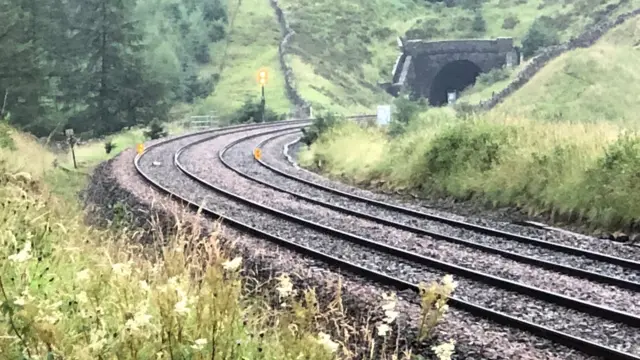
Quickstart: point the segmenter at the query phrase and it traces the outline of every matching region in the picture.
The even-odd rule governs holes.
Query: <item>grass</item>
[[[278,60],[278,46],[282,35],[273,10],[268,1],[264,0],[241,0],[229,2],[229,16],[235,18],[231,31],[227,53],[225,58],[225,40],[212,46],[212,63],[209,68],[202,69],[204,74],[217,72],[223,62],[224,66],[220,81],[217,85],[213,94],[202,102],[198,107],[196,112],[203,113],[214,112],[221,115],[229,114],[241,106],[247,96],[260,98],[260,87],[257,81],[258,70],[265,67],[269,73],[268,83],[265,87],[265,95],[267,106],[279,113],[288,113],[291,107],[284,89],[284,79]]]
[[[293,43],[294,50],[293,67],[302,95],[316,107],[347,114],[375,111],[375,105],[393,101],[377,85],[377,81],[390,81],[392,68],[398,52],[395,38],[409,32],[409,38],[438,39],[491,38],[502,36],[512,36],[518,44],[537,16],[548,16],[552,18],[562,40],[567,40],[593,21],[596,13],[618,0],[582,0],[558,2],[545,1],[491,0],[483,2],[480,10],[487,24],[486,31],[472,31],[471,26],[475,11],[465,7],[472,0],[456,2],[457,6],[447,7],[444,3],[416,2],[405,0],[386,0],[339,2],[320,0],[304,0],[300,1],[284,0],[282,4],[288,14],[292,27],[296,32]],[[502,87],[508,81],[502,81],[476,96],[479,101]],[[503,28],[503,24],[507,18],[516,19],[514,27]],[[630,8],[640,3],[634,0],[626,4],[621,8]]]
[[[636,120],[640,105],[637,100],[637,94],[640,90],[640,62],[638,58],[640,39],[640,19],[636,18],[628,21],[606,35],[591,48],[581,49],[564,54],[551,62],[522,88],[493,110],[497,114],[524,117],[537,120],[554,121],[562,120],[581,121],[611,121],[632,122]]]
[[[331,304],[319,305],[312,289],[294,288],[287,273],[265,282],[249,278],[242,273],[243,258],[231,256],[220,248],[216,232],[204,239],[197,236],[198,231],[181,223],[173,234],[163,233],[159,225],[149,232],[126,230],[128,223],[116,218],[112,229],[96,229],[86,225],[76,195],[81,185],[68,181],[79,173],[67,173],[53,167],[54,156],[29,137],[0,124],[0,297],[0,359],[72,358],[77,359],[116,358],[125,359],[206,359],[214,357],[232,359],[349,359],[372,350],[383,359],[393,356],[408,360],[410,355],[400,355],[401,349],[383,346],[397,335],[391,328],[398,314],[395,310],[396,299],[393,293],[380,304],[386,312],[386,318],[379,322],[361,324],[365,330],[357,329],[342,310],[339,293]],[[446,300],[456,285],[446,276],[443,282],[423,288],[421,319],[416,319],[424,336],[431,337],[434,326],[443,318]],[[453,344],[445,343],[432,348],[445,360]],[[141,247],[140,236],[152,236],[154,246]],[[366,345],[364,349],[353,348],[352,343]]]

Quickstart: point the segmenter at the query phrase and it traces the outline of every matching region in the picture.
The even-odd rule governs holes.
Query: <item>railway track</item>
[[[460,223],[375,200],[362,198],[298,178],[265,162],[252,159],[252,149],[308,125],[306,121],[289,121],[275,124],[242,126],[180,137],[153,145],[135,159],[136,170],[149,182],[166,192],[243,230],[356,274],[399,289],[417,291],[419,282],[433,280],[446,273],[456,274],[461,285],[450,303],[455,307],[506,326],[518,328],[589,354],[609,359],[640,359],[640,308],[639,263],[633,260],[509,233],[468,223]],[[449,227],[461,228],[474,236],[453,236],[427,229],[423,220],[440,222]],[[513,251],[477,240],[489,236],[489,242],[507,244]],[[256,201],[256,192],[265,193],[271,201]],[[561,281],[576,281],[578,288],[570,288]],[[441,255],[462,253],[461,259]],[[214,199],[215,207],[202,203]],[[364,207],[364,211],[354,209],[354,204]],[[210,171],[209,165],[217,167],[215,172]]]

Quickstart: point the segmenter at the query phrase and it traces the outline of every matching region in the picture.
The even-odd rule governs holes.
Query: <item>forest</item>
[[[73,128],[76,134],[86,138],[102,137],[135,126],[167,121],[172,107],[179,103],[189,104],[212,93],[218,79],[217,73],[206,77],[199,76],[199,68],[211,62],[210,45],[225,39],[228,23],[226,4],[220,0],[0,0],[0,120],[38,137],[53,138],[64,135],[64,128]]]

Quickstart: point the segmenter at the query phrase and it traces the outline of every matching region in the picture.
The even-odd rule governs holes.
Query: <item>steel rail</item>
[[[508,232],[483,226],[427,213],[401,206],[353,194],[333,188],[325,186],[316,182],[307,180],[296,176],[276,168],[260,159],[257,159],[258,163],[268,169],[285,177],[325,191],[363,202],[428,220],[444,223],[449,225],[463,228],[487,235],[499,237],[524,243],[531,244],[550,249],[574,255],[583,256],[592,259],[626,267],[635,270],[640,270],[640,262],[629,259],[616,257],[601,253],[578,248]],[[277,136],[265,142],[273,141]]]
[[[134,158],[134,166],[143,179],[154,186],[162,192],[185,203],[190,207],[202,211],[210,216],[221,219],[240,230],[275,243],[279,245],[353,273],[358,276],[364,277],[386,285],[392,286],[399,290],[410,290],[419,294],[419,286],[376,271],[370,270],[352,263],[295,243],[251,226],[239,220],[219,214],[180,195],[165,187],[145,173],[140,165],[140,159],[151,150],[155,148],[177,140],[178,138],[167,140],[151,145],[141,153]],[[488,320],[508,326],[515,327],[560,343],[588,354],[615,360],[640,360],[640,357],[583,339],[521,319],[458,299],[452,296],[449,301],[452,306]],[[218,136],[244,131],[235,126],[236,131],[227,132]],[[223,128],[209,131],[223,131],[231,128]],[[186,138],[190,135],[179,137]]]
[[[278,191],[288,194],[302,200],[337,211],[417,234],[427,236],[445,241],[451,243],[458,244],[489,253],[499,255],[520,262],[559,272],[565,274],[578,277],[635,291],[640,291],[640,283],[634,282],[627,280],[573,267],[515,253],[451,236],[379,217],[316,199],[281,187],[248,174],[230,164],[223,159],[226,166],[237,174],[245,178]],[[253,134],[243,138],[243,141],[263,136],[263,134]],[[272,138],[268,138],[257,145],[258,148]],[[288,132],[284,135],[295,133],[293,132]],[[275,138],[282,135],[276,135]]]
[[[452,273],[509,291],[513,291],[569,308],[603,318],[624,323],[631,326],[640,327],[640,317],[626,312],[580,300],[560,294],[470,269],[433,258],[421,255],[327,226],[285,212],[266,205],[261,204],[223,189],[187,170],[179,161],[180,156],[186,149],[211,140],[206,137],[190,143],[177,150],[174,157],[174,163],[183,173],[194,180],[234,200],[275,216],[357,244],[395,256],[405,260]],[[230,169],[229,165],[224,159],[224,153],[245,139],[239,138],[225,146],[217,155],[224,166]],[[279,129],[260,133],[266,135],[289,129]]]

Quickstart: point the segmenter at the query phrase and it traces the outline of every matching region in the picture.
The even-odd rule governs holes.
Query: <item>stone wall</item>
[[[291,66],[285,57],[289,54],[287,47],[295,33],[291,28],[282,10],[279,5],[278,0],[270,0],[270,3],[276,13],[278,23],[279,23],[283,37],[279,45],[278,52],[279,60],[282,71],[284,75],[286,93],[288,98],[295,107],[294,117],[305,118],[310,116],[310,105],[307,101],[303,99],[296,87],[294,74]]]
[[[420,40],[410,40],[405,43],[403,47],[403,52],[408,54],[415,55],[445,54],[448,53],[505,53],[511,51],[513,47],[513,38],[498,38],[496,39],[483,39],[461,40],[428,41]]]
[[[515,92],[531,79],[539,71],[549,62],[566,52],[576,49],[590,47],[597,41],[607,32],[613,28],[621,24],[630,18],[640,15],[640,8],[618,16],[615,20],[608,20],[600,23],[588,28],[581,34],[577,38],[573,38],[567,43],[543,49],[525,67],[509,85],[499,92],[494,94],[489,100],[483,101],[476,105],[471,106],[473,111],[485,111],[491,109],[500,103],[507,97]],[[613,7],[608,11],[612,12],[618,7]]]

